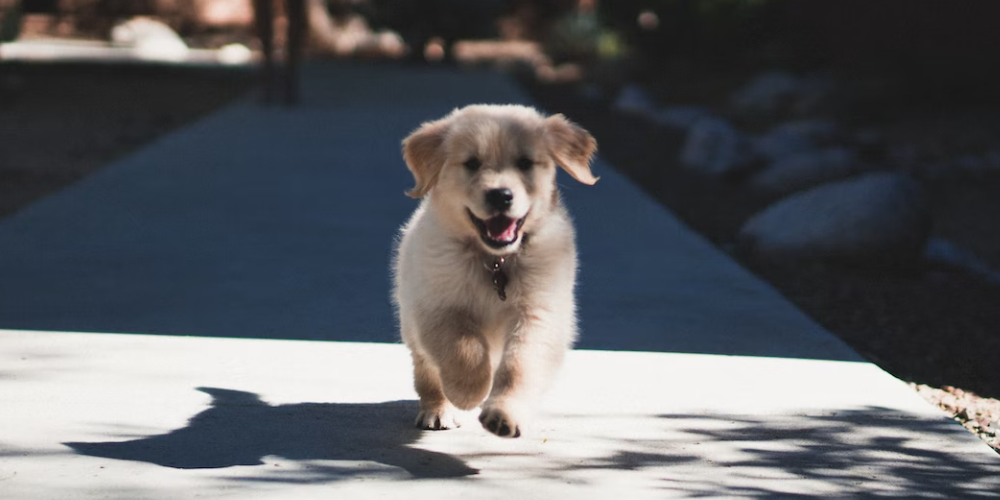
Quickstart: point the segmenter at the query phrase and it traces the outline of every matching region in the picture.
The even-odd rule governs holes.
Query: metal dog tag
[[[501,301],[506,301],[506,294],[505,289],[508,279],[505,273],[503,272],[502,267],[505,261],[504,257],[499,257],[493,262],[492,273],[492,281],[494,289],[496,290]]]

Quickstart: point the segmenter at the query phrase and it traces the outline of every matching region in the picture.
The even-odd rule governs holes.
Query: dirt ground
[[[1000,396],[1000,378],[995,375],[1000,362],[1000,306],[1000,287],[957,269],[933,265],[907,274],[876,274],[832,267],[763,265],[744,261],[745,266],[772,284],[801,309],[876,364],[905,381],[1000,451]],[[162,135],[244,95],[253,87],[254,77],[248,71],[167,67],[0,64],[0,217],[7,216],[37,200],[68,185]],[[590,130],[600,142],[601,154],[692,227],[725,250],[731,247],[733,235],[745,219],[771,201],[733,185],[708,180],[679,168],[675,160],[683,138],[680,134],[584,100],[569,86],[525,84],[530,93],[548,111],[564,113]],[[935,232],[964,244],[995,264],[1000,262],[1000,196],[1000,172],[977,178],[955,178],[925,182],[935,207]]]

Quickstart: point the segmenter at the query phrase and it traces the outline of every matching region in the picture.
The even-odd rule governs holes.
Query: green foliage
[[[627,44],[617,32],[604,26],[599,16],[594,12],[583,12],[573,11],[559,17],[554,24],[552,32],[546,42],[546,50],[558,60],[586,61],[595,59],[604,60],[611,60],[621,58],[628,53]]]
[[[600,60],[610,60],[619,59],[627,55],[629,50],[626,44],[622,38],[616,31],[605,29],[599,35],[597,43],[597,55]]]

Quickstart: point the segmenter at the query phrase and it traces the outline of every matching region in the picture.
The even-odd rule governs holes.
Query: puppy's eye
[[[532,159],[525,157],[517,159],[516,164],[517,168],[524,171],[529,170],[533,167],[534,163]]]
[[[463,163],[464,167],[468,170],[472,172],[477,171],[481,166],[481,161],[475,157],[471,157]]]

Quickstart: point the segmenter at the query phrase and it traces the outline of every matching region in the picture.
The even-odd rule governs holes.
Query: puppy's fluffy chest
[[[407,260],[398,266],[399,283],[411,297],[418,297],[423,306],[430,309],[455,308],[467,311],[484,325],[507,326],[532,313],[532,308],[547,302],[536,300],[541,295],[565,294],[572,291],[572,278],[576,265],[576,257],[572,249],[572,228],[563,210],[558,210],[550,216],[547,224],[529,237],[531,241],[517,253],[505,255],[502,270],[506,277],[506,300],[501,300],[492,282],[493,273],[490,268],[497,257],[480,249],[476,242],[449,234],[436,217],[430,203],[423,203],[403,229],[399,247],[399,258]],[[552,288],[559,283],[563,283],[559,291]]]
[[[483,251],[474,240],[449,235],[435,217],[433,210],[425,206],[417,210],[410,222],[404,229],[400,246],[400,255],[413,263],[403,268],[408,276],[400,276],[402,282],[421,290],[420,294],[439,307],[460,307],[486,320],[495,315],[508,316],[515,313],[525,301],[528,290],[525,284],[538,281],[542,272],[539,255],[530,248],[523,248],[517,253],[504,255],[500,267],[506,278],[505,290],[506,300],[502,300],[493,283],[493,267],[500,257]]]

